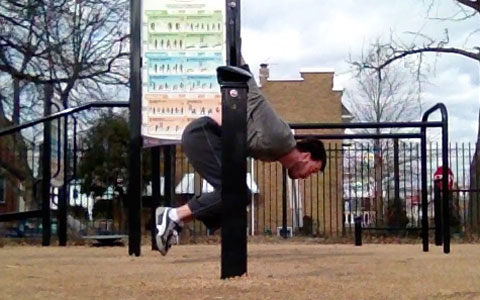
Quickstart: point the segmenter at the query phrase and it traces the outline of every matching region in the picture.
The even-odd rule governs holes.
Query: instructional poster
[[[225,65],[226,58],[225,41],[225,1],[217,0],[144,0],[142,9],[143,25],[142,51],[143,63],[142,68],[143,84],[142,115],[142,132],[145,147],[161,144],[175,143],[180,140],[183,130],[190,121],[196,118],[208,115],[221,110],[221,95],[216,76],[216,70],[218,66]]]

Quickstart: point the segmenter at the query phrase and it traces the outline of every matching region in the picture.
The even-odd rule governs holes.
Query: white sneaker
[[[169,217],[169,213],[172,208],[168,207],[158,207],[155,212],[156,226],[156,239],[157,247],[161,254],[165,256],[172,245],[174,241],[178,243],[178,233],[181,232],[182,228],[179,224],[174,221]]]

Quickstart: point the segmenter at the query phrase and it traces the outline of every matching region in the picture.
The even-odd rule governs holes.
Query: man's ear
[[[301,152],[302,161],[304,161],[305,162],[310,160],[311,158],[311,153],[309,152]]]

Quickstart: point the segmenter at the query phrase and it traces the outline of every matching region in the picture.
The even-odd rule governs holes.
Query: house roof
[[[328,68],[314,67],[309,67],[307,68],[302,68],[300,69],[300,73],[333,73],[336,71],[332,68]]]

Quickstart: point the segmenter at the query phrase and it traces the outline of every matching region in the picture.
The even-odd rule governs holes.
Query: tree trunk
[[[20,80],[16,78],[12,78],[13,82],[13,110],[12,121],[14,125],[16,125],[20,124]]]

